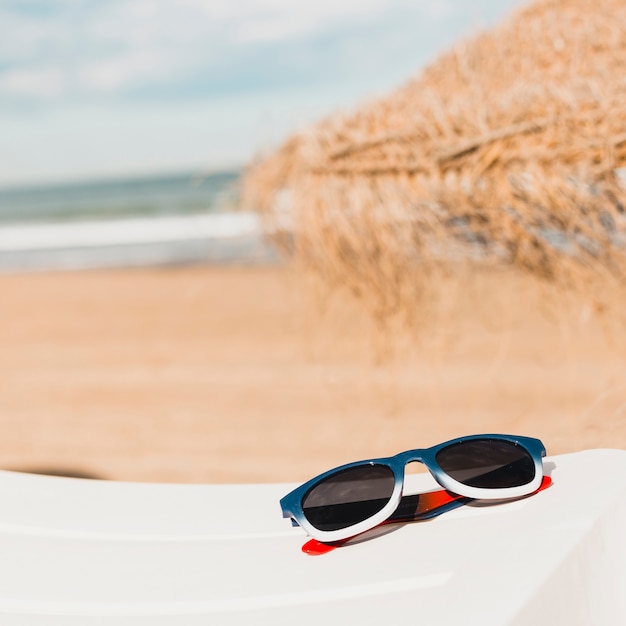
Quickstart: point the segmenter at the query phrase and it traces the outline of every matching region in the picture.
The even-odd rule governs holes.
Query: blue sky
[[[136,175],[182,170],[207,171],[242,165],[259,152],[268,149],[289,134],[334,110],[348,110],[399,85],[460,36],[466,36],[494,22],[520,2],[516,0],[319,0],[304,3],[282,0],[3,0],[0,4],[0,186]]]

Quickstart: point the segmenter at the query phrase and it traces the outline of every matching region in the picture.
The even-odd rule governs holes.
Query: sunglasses
[[[341,540],[371,529],[388,519],[394,514],[402,498],[405,465],[412,462],[422,462],[439,484],[452,493],[472,499],[501,499],[525,496],[539,489],[543,476],[542,458],[547,453],[541,441],[535,438],[493,434],[457,438],[426,449],[411,450],[389,457],[350,463],[328,471],[308,481],[282,498],[280,502],[284,517],[290,518],[318,541],[329,542]]]

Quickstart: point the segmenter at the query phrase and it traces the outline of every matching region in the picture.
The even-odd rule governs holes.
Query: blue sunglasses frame
[[[352,462],[329,470],[315,477],[296,488],[281,499],[280,503],[284,518],[291,518],[311,536],[321,541],[330,542],[345,539],[373,528],[387,519],[395,512],[403,494],[405,467],[410,462],[422,462],[437,482],[448,491],[473,499],[501,499],[521,497],[534,492],[541,486],[543,475],[542,459],[546,454],[545,447],[539,439],[529,437],[501,434],[479,434],[452,439],[429,448],[409,450],[392,456]],[[338,530],[320,530],[310,523],[303,510],[303,501],[309,492],[326,479],[343,471],[368,465],[386,466],[393,472],[394,480],[393,491],[386,505],[379,511],[365,520]],[[534,463],[535,471],[533,479],[526,484],[503,488],[490,488],[474,487],[457,481],[438,464],[436,457],[440,451],[452,445],[481,440],[488,441],[503,441],[520,447],[528,453]]]

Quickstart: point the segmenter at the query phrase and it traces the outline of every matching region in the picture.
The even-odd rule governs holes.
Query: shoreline
[[[277,254],[263,236],[260,218],[256,214],[240,212],[214,212],[190,215],[141,217],[127,217],[122,219],[92,220],[68,222],[23,223],[0,226],[0,272],[73,270],[163,266],[186,264],[216,264],[239,263],[260,264],[277,263]]]

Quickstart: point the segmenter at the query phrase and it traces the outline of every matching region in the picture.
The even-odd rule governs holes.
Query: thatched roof
[[[494,29],[455,46],[405,86],[352,114],[325,119],[310,131],[290,138],[278,151],[252,167],[247,179],[247,201],[270,218],[288,209],[293,225],[293,250],[306,264],[333,282],[339,282],[376,299],[380,311],[389,311],[413,301],[421,281],[433,268],[452,267],[460,262],[515,266],[560,284],[576,284],[595,276],[624,277],[626,253],[626,180],[619,169],[626,166],[626,3],[621,0],[541,0],[524,7]]]

